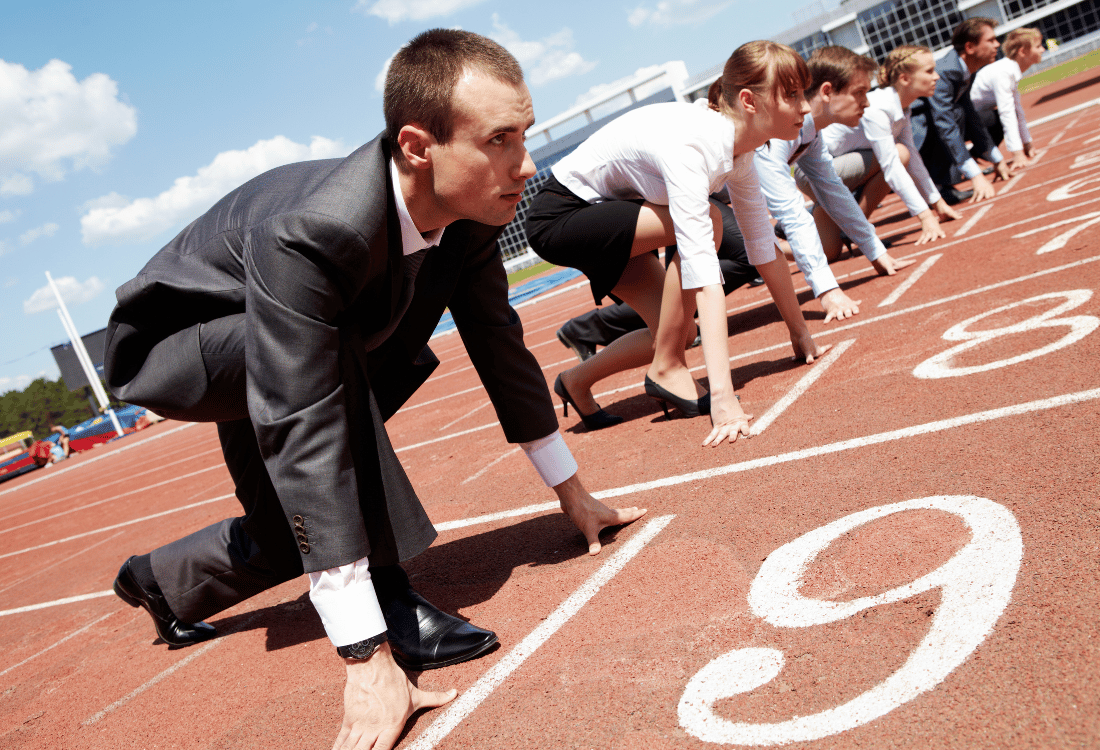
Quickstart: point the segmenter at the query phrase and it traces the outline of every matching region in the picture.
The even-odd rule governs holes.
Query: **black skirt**
[[[578,269],[589,278],[595,303],[600,304],[618,283],[630,258],[639,215],[643,200],[612,200],[591,204],[572,193],[551,174],[533,201],[526,218],[526,234],[532,248],[540,257],[554,264]]]

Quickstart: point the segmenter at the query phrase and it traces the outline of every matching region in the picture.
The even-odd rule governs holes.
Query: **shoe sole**
[[[424,671],[451,666],[479,657],[498,643],[498,638],[494,635],[492,639],[471,652],[442,661],[437,662],[415,663],[409,661],[400,656],[396,651],[392,652],[394,660],[404,669],[411,671]]]

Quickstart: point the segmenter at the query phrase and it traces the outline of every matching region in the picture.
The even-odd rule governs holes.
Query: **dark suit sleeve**
[[[346,278],[324,260],[345,253],[369,253],[368,243],[349,227],[321,216],[289,214],[277,216],[254,228],[245,253],[247,322],[246,347],[248,409],[263,458],[288,520],[299,514],[305,518],[310,550],[301,549],[305,572],[323,570],[363,558],[370,552],[359,503],[357,482],[350,446],[345,387],[341,375],[339,318],[357,290],[346,288]]]
[[[558,423],[545,378],[535,358],[524,345],[522,325],[516,311],[509,305],[507,277],[496,241],[501,228],[473,225],[470,244],[461,275],[450,301],[450,310],[466,349],[493,404],[508,441],[512,443],[527,442],[545,437],[558,430]]]
[[[955,102],[956,93],[965,83],[962,72],[955,70],[940,70],[941,76],[936,85],[934,94],[930,99],[933,121],[938,135],[950,153],[955,164],[960,166],[972,157],[966,148],[964,136],[960,128],[959,106]]]
[[[973,143],[972,153],[980,154],[991,161],[990,152],[996,144],[993,141],[988,130],[983,123],[974,106],[968,91],[962,98],[959,103],[963,109],[966,126],[965,136]]]

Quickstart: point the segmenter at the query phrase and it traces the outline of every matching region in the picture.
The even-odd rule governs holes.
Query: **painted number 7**
[[[750,589],[749,602],[752,612],[776,627],[803,628],[846,619],[866,609],[899,601],[935,588],[941,588],[941,602],[932,619],[928,633],[900,669],[878,685],[844,704],[815,714],[774,723],[740,722],[717,715],[712,707],[722,699],[749,692],[773,680],[785,666],[782,652],[769,648],[740,648],[712,660],[690,680],[678,706],[679,723],[688,733],[707,742],[746,745],[772,745],[820,739],[869,723],[938,685],[977,648],[993,628],[1008,602],[1022,558],[1022,541],[1019,527],[1010,510],[990,500],[972,496],[936,496],[876,507],[843,518],[808,533],[773,552],[764,562]],[[913,509],[936,509],[958,515],[971,530],[971,540],[944,565],[911,583],[875,596],[842,602],[808,599],[799,593],[802,578],[811,562],[831,543],[854,528],[888,515]]]

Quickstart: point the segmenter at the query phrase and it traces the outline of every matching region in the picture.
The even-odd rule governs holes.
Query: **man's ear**
[[[828,103],[834,91],[831,81],[825,81],[819,88],[817,94],[825,103]]]
[[[414,169],[430,169],[432,159],[431,149],[436,143],[434,138],[424,129],[414,124],[409,124],[402,127],[399,132],[396,144],[404,156],[406,163]]]
[[[746,88],[742,88],[737,95],[738,100],[746,112],[756,114],[756,107],[755,96],[753,92]]]

